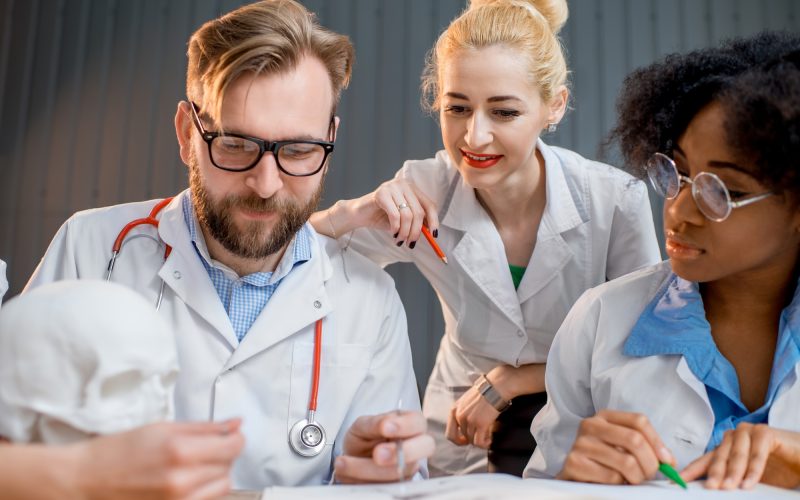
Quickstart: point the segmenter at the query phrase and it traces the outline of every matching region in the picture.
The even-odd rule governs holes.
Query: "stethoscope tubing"
[[[323,434],[322,443],[318,446],[308,446],[304,453],[296,448],[290,437],[290,443],[296,452],[304,456],[316,456],[324,443],[325,439],[322,427],[316,422],[315,418],[319,388],[321,361],[322,333],[322,319],[318,319],[315,324],[314,355],[314,362],[312,372],[312,384],[309,400],[307,418],[304,422],[300,421],[295,425],[300,433],[304,427],[311,426],[316,427]],[[156,217],[165,206],[171,202],[173,197],[162,199],[153,207],[147,217],[136,219],[126,224],[117,236],[112,247],[112,254],[107,267],[106,280],[110,282],[116,260],[120,253],[125,240],[131,230],[142,225],[149,225],[158,230],[160,221]],[[165,281],[162,279],[155,310],[160,310],[165,290]],[[164,260],[166,261],[170,254],[172,249],[171,245],[165,244]]]
[[[172,201],[173,197],[169,197],[162,200],[154,206],[147,217],[133,220],[124,226],[117,236],[112,247],[112,255],[107,266],[106,281],[110,281],[112,275],[116,260],[120,253],[124,242],[129,232],[134,228],[141,225],[151,225],[157,230],[159,226],[159,220],[155,218],[163,208]],[[160,310],[165,289],[165,282],[162,280],[156,305],[156,310]],[[168,258],[172,249],[171,245],[165,244],[164,261]]]

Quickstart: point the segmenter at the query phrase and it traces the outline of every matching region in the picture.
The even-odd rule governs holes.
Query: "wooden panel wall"
[[[204,21],[245,3],[239,0],[0,0],[0,258],[9,263],[10,296],[20,291],[59,225],[75,210],[170,195],[186,187],[186,172],[178,158],[172,123],[176,102],[183,97],[186,42],[191,32]],[[352,37],[358,53],[354,79],[340,106],[343,124],[325,197],[325,206],[340,198],[361,195],[392,175],[406,158],[426,158],[441,147],[437,124],[420,110],[418,86],[425,55],[440,31],[464,7],[464,0],[308,0],[305,5],[317,12],[323,24]],[[728,36],[747,34],[766,28],[800,30],[800,1],[782,0],[570,0],[571,16],[562,34],[573,73],[573,109],[549,141],[593,157],[614,118],[614,100],[624,74],[669,52],[705,46]],[[390,268],[406,305],[418,379],[423,387],[437,350],[443,326],[437,298],[424,280],[409,265]]]

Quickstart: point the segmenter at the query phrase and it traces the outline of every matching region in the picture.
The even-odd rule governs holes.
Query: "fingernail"
[[[346,464],[345,460],[341,457],[337,457],[334,464],[335,470],[336,470],[340,472],[342,471],[346,468]]]
[[[395,233],[393,237],[395,240],[399,235],[399,231]]]
[[[662,447],[659,449],[659,453],[661,461],[664,462],[671,464],[675,462],[674,461],[672,454],[666,447]]]
[[[409,248],[414,249],[416,244],[416,241],[412,241],[414,242],[409,243]]]
[[[403,245],[404,241],[400,240],[402,241],[397,242],[397,244],[395,244],[399,247]]]
[[[434,238],[438,238],[438,229],[434,229],[432,232],[432,234]]]
[[[751,477],[746,477],[740,486],[744,489],[749,489],[753,487],[755,483],[755,479]]]
[[[392,452],[385,446],[380,446],[376,451],[376,458],[381,462],[388,462],[392,456]]]
[[[384,428],[384,432],[388,438],[389,437],[394,436],[398,431],[398,427],[396,423],[392,422],[389,422],[385,424]]]
[[[722,486],[724,488],[729,488],[733,486],[733,479],[729,478],[727,478],[723,481]]]

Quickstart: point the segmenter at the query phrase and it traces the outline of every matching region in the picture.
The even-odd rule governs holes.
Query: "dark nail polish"
[[[399,233],[399,231],[395,233],[393,237],[394,238],[396,239],[398,237]]]
[[[416,245],[416,241],[412,241],[414,242],[409,243],[409,248],[414,249],[415,245]]]
[[[434,229],[436,230],[433,230],[432,234],[434,238],[438,238],[438,229]]]
[[[400,241],[395,244],[399,247],[403,245],[404,241]]]

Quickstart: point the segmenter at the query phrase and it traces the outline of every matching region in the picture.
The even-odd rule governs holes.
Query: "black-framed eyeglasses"
[[[763,200],[775,193],[769,192],[754,195],[736,201],[732,200],[730,193],[722,180],[715,174],[711,172],[700,172],[692,179],[679,173],[674,161],[668,156],[661,153],[656,153],[651,156],[646,166],[646,171],[652,186],[658,194],[668,199],[676,199],[683,185],[690,184],[692,196],[697,206],[703,215],[710,220],[717,222],[721,222],[728,218],[733,209],[742,207]]]
[[[211,132],[205,130],[199,117],[199,109],[195,103],[190,101],[195,125],[208,147],[209,156],[213,165],[223,170],[238,172],[246,171],[255,167],[267,151],[271,152],[275,158],[278,169],[289,176],[310,176],[318,173],[324,166],[329,156],[334,150],[334,142],[314,140],[304,140],[268,141],[255,137],[230,133]],[[334,124],[332,115],[329,133],[332,133]]]

